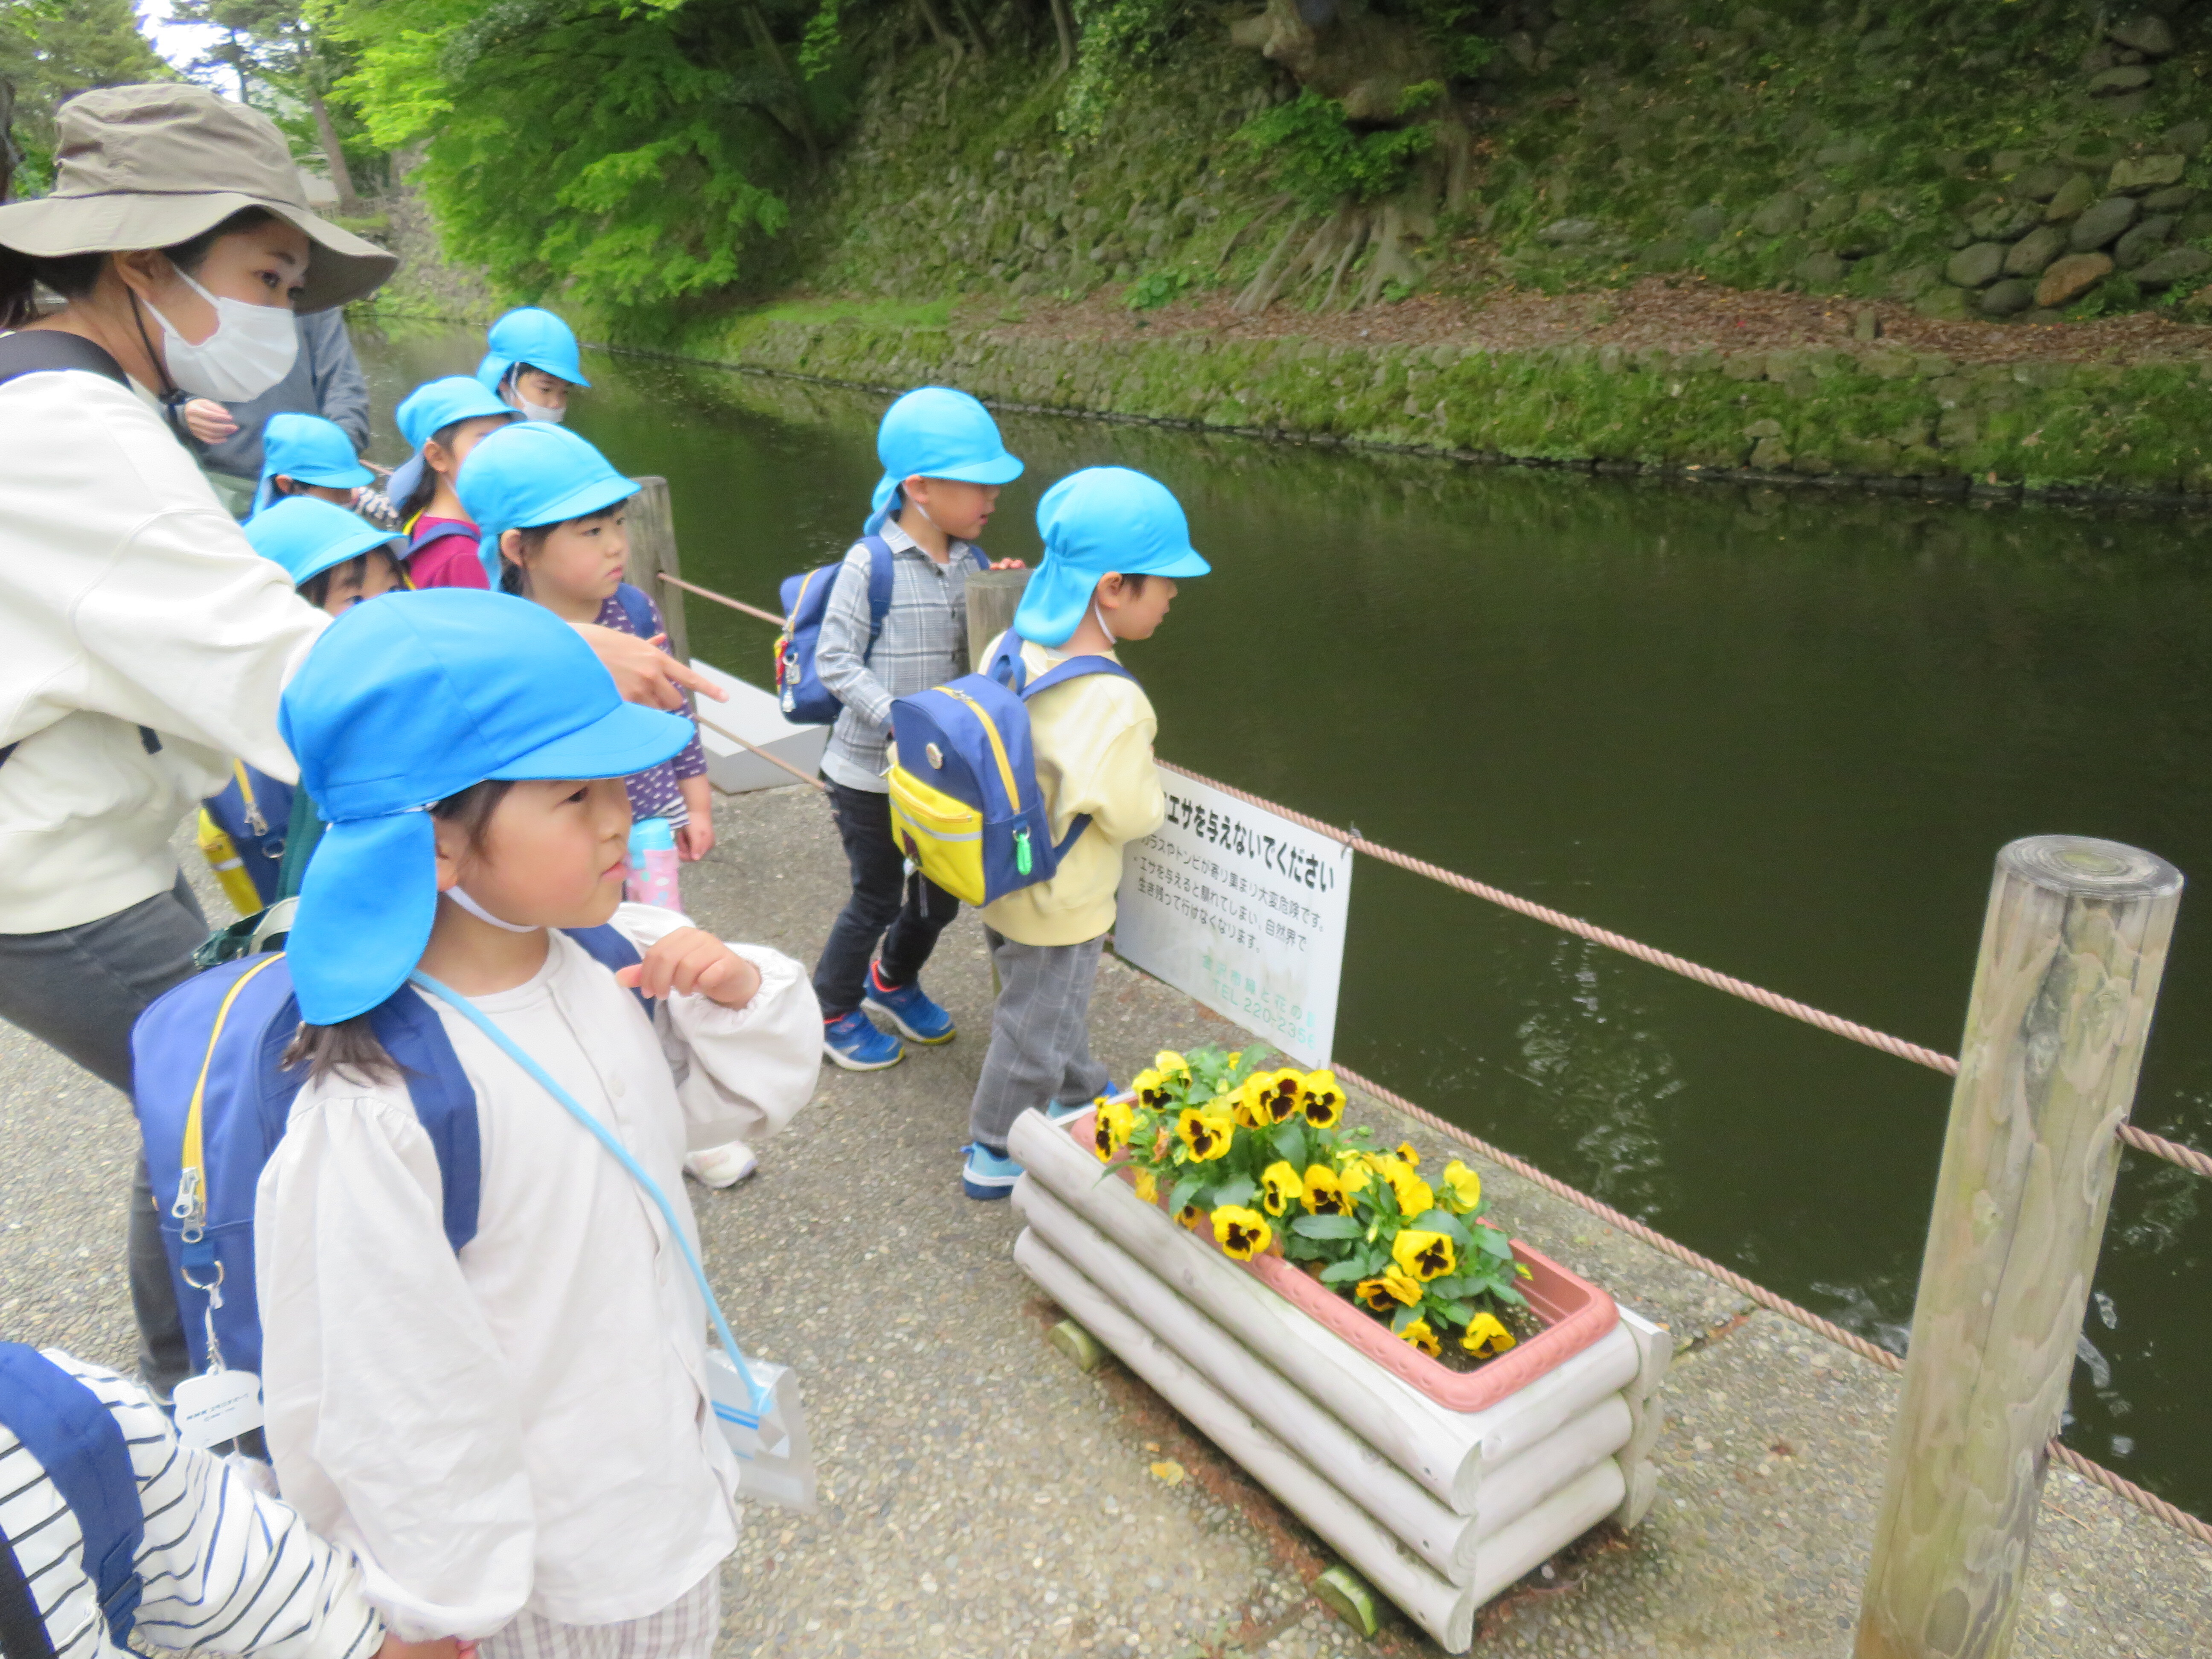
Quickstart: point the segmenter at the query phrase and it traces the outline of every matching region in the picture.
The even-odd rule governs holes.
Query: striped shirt
[[[292,1508],[257,1491],[224,1459],[181,1446],[161,1412],[139,1388],[110,1371],[50,1348],[45,1356],[91,1389],[118,1422],[131,1459],[144,1516],[144,1535],[135,1565],[143,1589],[133,1635],[153,1647],[284,1659],[370,1659],[385,1638],[384,1625],[366,1600],[361,1571],[350,1556],[313,1535]],[[93,1580],[83,1570],[82,1530],[45,1470],[10,1430],[0,1425],[0,1534],[15,1556],[57,1659],[130,1659],[111,1638]]]
[[[689,809],[680,787],[682,781],[704,775],[708,770],[695,716],[686,710],[695,726],[690,741],[673,758],[623,780],[635,820],[659,817],[678,827],[688,823]],[[596,619],[599,625],[635,636],[629,614],[618,596],[609,596]],[[652,635],[665,632],[662,613],[649,595],[641,594],[652,618]],[[672,656],[672,648],[664,641],[661,649]]]
[[[870,556],[863,542],[848,550],[831,590],[817,641],[816,665],[823,684],[843,704],[820,766],[825,775],[846,787],[884,794],[892,701],[965,675],[969,671],[965,583],[976,556],[968,543],[952,540],[947,562],[940,566],[891,520],[878,532],[893,553],[893,584],[890,606],[872,653],[868,652]]]

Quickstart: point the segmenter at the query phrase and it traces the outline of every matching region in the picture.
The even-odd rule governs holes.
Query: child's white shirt
[[[630,1175],[537,1083],[462,1017],[432,1000],[476,1097],[483,1155],[477,1231],[457,1255],[442,1231],[440,1166],[401,1082],[366,1087],[331,1077],[302,1090],[257,1191],[256,1248],[268,1438],[283,1492],[319,1533],[357,1552],[374,1602],[402,1639],[489,1636],[526,1606],[562,1624],[604,1624],[644,1616],[672,1604],[735,1548],[737,1468],[708,1403],[704,1303],[656,1207]],[[635,998],[578,945],[554,933],[545,968],[525,985],[475,1003],[623,1142],[692,1227],[681,1164],[690,1149],[770,1134],[812,1096],[821,1054],[819,1007],[799,965],[771,950],[736,945],[762,972],[761,989],[744,1010],[672,994],[650,1026]],[[623,905],[614,922],[642,949],[685,919],[653,907]],[[744,1308],[725,1304],[742,1341]]]

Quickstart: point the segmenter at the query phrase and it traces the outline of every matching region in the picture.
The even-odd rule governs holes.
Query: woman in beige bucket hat
[[[88,91],[60,108],[55,190],[45,198],[0,205],[0,1015],[119,1088],[130,1088],[130,1027],[146,1003],[185,977],[207,927],[169,846],[179,820],[228,777],[234,757],[288,781],[298,775],[276,726],[280,691],[330,619],[297,597],[282,568],[254,554],[163,416],[189,398],[250,398],[283,376],[297,346],[292,313],[337,306],[370,293],[394,270],[394,256],[311,213],[285,139],[264,115],[191,85],[160,83]],[[143,1376],[163,1397],[191,1370],[142,1155],[132,1188],[130,1267]],[[608,629],[580,629],[632,701],[680,707],[678,685],[708,689],[649,642]],[[41,289],[62,302],[40,315]]]

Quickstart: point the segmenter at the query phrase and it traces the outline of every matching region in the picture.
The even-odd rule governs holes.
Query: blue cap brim
[[[1018,479],[1025,470],[1025,464],[1016,457],[1003,452],[998,455],[973,462],[957,465],[919,475],[987,485],[1002,485]]]
[[[1125,574],[1157,574],[1172,579],[1199,576],[1210,574],[1211,565],[1194,549],[1186,548],[1182,553],[1161,563],[1139,565],[1121,573]]]
[[[282,467],[275,468],[275,473],[291,477],[296,482],[326,488],[356,488],[374,483],[375,475],[366,466],[356,462],[350,466],[336,468],[319,467],[312,470]]]
[[[552,740],[489,775],[502,781],[591,779],[632,775],[672,758],[690,742],[696,729],[690,717],[624,702],[591,724]]]
[[[405,544],[404,539],[374,526],[364,524],[362,530],[330,545],[313,565],[293,574],[295,585],[380,547],[389,549],[404,563]]]
[[[551,503],[540,513],[532,513],[532,523],[536,526],[555,525],[601,512],[638,493],[642,487],[634,480],[623,478],[611,480],[603,478],[589,481]]]
[[[328,825],[308,865],[286,951],[303,1021],[318,1025],[336,1024],[375,1008],[397,991],[419,961],[430,937],[437,899],[434,830],[427,810]]]

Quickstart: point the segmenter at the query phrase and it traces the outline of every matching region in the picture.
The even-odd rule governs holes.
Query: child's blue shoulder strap
[[[661,630],[653,602],[644,591],[625,581],[618,585],[615,596],[631,626],[633,633],[641,638],[650,639]]]
[[[860,538],[870,556],[868,598],[870,614],[869,643],[863,659],[872,652],[884,623],[891,603],[894,577],[893,553],[886,541],[879,535],[872,533]]]
[[[443,1188],[441,1223],[451,1248],[457,1252],[472,1240],[477,1226],[482,1170],[480,1127],[473,1090],[434,1012],[410,988],[404,986],[370,1012],[372,1030],[404,1074],[413,1109],[432,1145]]]
[[[447,537],[464,533],[455,529],[451,520],[441,520],[426,526],[424,521],[428,514],[418,514],[408,532],[407,557],[411,558],[431,543]]]
[[[142,1589],[135,1563],[144,1536],[144,1516],[128,1447],[113,1415],[91,1389],[33,1348],[9,1341],[0,1345],[0,1419],[35,1458],[77,1522],[82,1536],[82,1570],[93,1582],[116,1645],[125,1647],[134,1622]],[[39,1650],[48,1647],[35,1603],[29,1609]]]
[[[986,670],[988,676],[1016,692],[1025,702],[1047,689],[1067,681],[1095,674],[1110,674],[1135,680],[1127,668],[1109,658],[1093,654],[1071,657],[1031,682],[1029,678],[1026,664],[1021,653],[1022,639],[1010,629],[1002,637]]]

